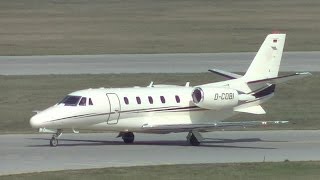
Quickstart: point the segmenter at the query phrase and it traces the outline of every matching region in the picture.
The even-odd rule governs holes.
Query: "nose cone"
[[[32,128],[40,128],[42,123],[41,124],[41,119],[40,119],[38,114],[34,115],[30,120],[30,124]]]

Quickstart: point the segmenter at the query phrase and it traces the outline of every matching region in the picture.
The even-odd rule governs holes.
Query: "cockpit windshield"
[[[66,96],[63,100],[58,103],[59,104],[64,104],[66,106],[77,106],[79,101],[80,101],[81,97],[82,96]]]

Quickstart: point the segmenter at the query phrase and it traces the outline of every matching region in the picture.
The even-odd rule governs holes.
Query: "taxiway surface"
[[[205,72],[210,68],[218,68],[233,72],[245,72],[255,55],[255,53],[209,53],[191,54],[185,53],[187,54],[123,54],[89,55],[43,56],[0,56],[0,75],[29,75],[52,74],[97,74],[120,73],[194,73]],[[296,72],[303,71],[320,71],[320,52],[285,52],[281,64],[280,71],[292,71]]]
[[[6,135],[0,135],[0,175],[31,172],[73,169],[82,169],[108,167],[145,165],[174,164],[209,163],[244,162],[283,161],[287,159],[291,161],[320,160],[320,131],[307,131],[303,130],[297,131],[219,131],[203,134],[206,139],[202,145],[197,147],[189,146],[185,139],[186,133],[171,134],[165,135],[158,135],[136,134],[136,140],[134,144],[128,145],[124,144],[120,138],[115,138],[116,134],[101,133],[81,134],[63,134],[60,139],[58,147],[49,147],[49,140],[52,135],[46,134]]]

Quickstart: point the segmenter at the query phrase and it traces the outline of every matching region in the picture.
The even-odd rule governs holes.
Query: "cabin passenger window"
[[[150,96],[148,96],[149,103],[152,104],[153,104],[153,98]]]
[[[141,104],[141,100],[140,97],[136,97],[136,100],[138,104]]]
[[[79,106],[86,106],[86,97],[82,97],[79,103]]]
[[[160,99],[162,103],[165,103],[165,99],[164,96],[160,96]]]
[[[175,97],[177,103],[180,103],[180,98],[177,94]]]
[[[127,97],[124,97],[124,101],[126,105],[127,104],[128,106],[129,102],[129,101]]]
[[[90,97],[89,100],[89,105],[93,105],[92,99]]]

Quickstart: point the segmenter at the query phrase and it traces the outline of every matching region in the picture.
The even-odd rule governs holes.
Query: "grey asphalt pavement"
[[[234,72],[242,72],[246,71],[253,58],[256,53],[211,53],[187,54],[143,54],[89,55],[32,56],[0,56],[0,75],[29,75],[52,74],[97,74],[120,73],[194,73],[205,72],[211,68],[216,68]],[[320,71],[320,52],[285,52],[283,58],[280,70],[283,71],[293,71],[297,72],[304,71]]]
[[[30,172],[77,169],[145,165],[176,164],[209,163],[248,162],[277,161],[283,161],[287,159],[291,161],[297,161],[320,160],[320,131],[313,130],[309,131],[302,130],[296,131],[291,130],[287,131],[219,131],[203,134],[206,139],[202,145],[197,147],[189,146],[186,141],[186,133],[162,135],[136,134],[136,140],[134,144],[128,145],[123,143],[121,138],[115,138],[116,134],[102,133],[80,134],[63,134],[60,139],[58,147],[49,147],[50,134],[3,135],[0,135],[0,175]]]

